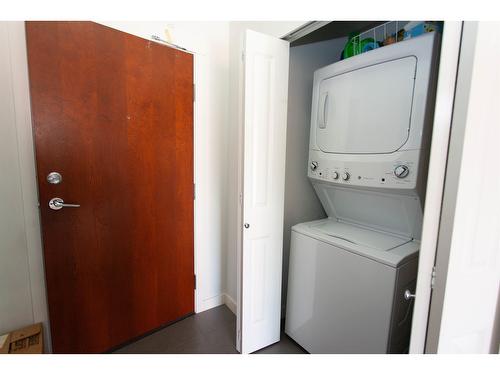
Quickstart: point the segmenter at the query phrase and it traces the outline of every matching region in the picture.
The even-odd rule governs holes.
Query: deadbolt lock
[[[47,182],[51,184],[58,184],[62,182],[62,176],[60,173],[56,172],[50,172],[47,176]]]

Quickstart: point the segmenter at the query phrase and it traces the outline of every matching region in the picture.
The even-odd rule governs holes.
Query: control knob
[[[333,173],[332,171],[332,177],[335,181],[336,180],[340,177],[339,176],[338,172],[334,171]]]
[[[310,165],[311,170],[314,171],[316,170],[318,166],[318,162],[316,161],[312,161]]]
[[[345,181],[348,181],[350,177],[350,174],[348,172],[344,172],[342,175],[342,179]]]
[[[394,173],[397,178],[404,178],[408,176],[409,172],[409,168],[405,165],[399,165],[394,169]]]

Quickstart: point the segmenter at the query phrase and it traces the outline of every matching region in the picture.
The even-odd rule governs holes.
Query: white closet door
[[[241,353],[249,353],[279,341],[280,337],[283,225],[286,141],[286,129],[289,53],[289,43],[277,38],[247,30],[245,38],[244,79],[244,136],[243,187],[243,226],[241,265],[241,305],[239,318],[241,338]]]

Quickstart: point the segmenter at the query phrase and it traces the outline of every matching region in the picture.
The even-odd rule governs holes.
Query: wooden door
[[[193,55],[91,22],[27,22],[26,27],[32,113],[48,297],[53,349],[57,353],[85,353],[104,352],[156,328],[192,313],[194,309],[193,186]],[[56,197],[81,206],[49,209],[49,201]],[[46,176],[54,170],[63,176],[60,184],[49,184]]]

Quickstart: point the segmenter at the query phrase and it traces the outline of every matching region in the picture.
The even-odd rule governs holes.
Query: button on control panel
[[[396,177],[401,179],[407,177],[409,173],[409,168],[405,165],[398,165],[394,170],[394,174]]]
[[[348,172],[344,172],[342,175],[342,179],[345,181],[348,181],[350,177],[350,174]]]

